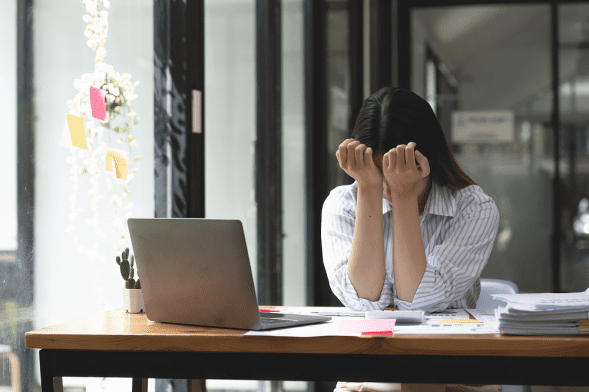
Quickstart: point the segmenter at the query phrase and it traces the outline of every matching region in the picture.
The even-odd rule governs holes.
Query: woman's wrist
[[[383,192],[382,183],[375,184],[359,183],[358,184],[358,192],[360,192],[367,195],[371,195],[378,194],[380,198],[381,197]]]
[[[391,192],[391,198],[393,202],[402,202],[415,199],[416,201],[418,198],[418,193],[415,189],[413,191],[402,193]]]

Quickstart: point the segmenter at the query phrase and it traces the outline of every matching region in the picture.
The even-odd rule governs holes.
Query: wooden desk
[[[246,331],[150,322],[144,314],[127,314],[121,308],[25,333],[25,347],[40,349],[42,392],[53,392],[55,384],[61,386],[61,377],[133,377],[133,391],[140,391],[147,378],[273,380],[320,381],[364,381],[416,383],[536,385],[589,386],[589,337],[532,337],[495,334],[481,335],[401,335],[390,337],[363,337],[337,336],[301,338],[257,336],[243,336]]]

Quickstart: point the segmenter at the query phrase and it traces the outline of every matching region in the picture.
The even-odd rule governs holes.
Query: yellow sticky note
[[[72,145],[84,149],[88,149],[86,136],[84,128],[84,118],[76,116],[71,114],[67,114],[67,121],[72,141]]]
[[[439,323],[445,323],[443,324],[450,323],[480,323],[478,324],[484,323],[477,320],[471,319],[443,319],[439,321],[441,322]]]
[[[106,154],[106,165],[105,170],[112,172],[113,170],[112,166],[114,162],[116,177],[120,179],[127,180],[128,171],[127,166],[126,160],[124,156],[125,152],[123,151],[118,151],[114,149],[108,148]]]

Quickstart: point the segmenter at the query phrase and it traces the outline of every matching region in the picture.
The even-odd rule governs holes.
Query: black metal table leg
[[[54,392],[53,376],[52,371],[51,362],[46,355],[45,350],[40,350],[39,355],[40,360],[40,364],[41,382],[42,392]]]
[[[56,376],[54,377],[53,378],[53,391],[56,392],[63,392],[63,381],[61,376]]]
[[[146,378],[133,378],[132,385],[132,392],[147,392],[148,379]]]

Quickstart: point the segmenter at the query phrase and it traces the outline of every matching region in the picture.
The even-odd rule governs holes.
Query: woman
[[[400,310],[414,310],[435,311],[450,308],[475,308],[480,291],[480,275],[491,253],[499,222],[499,213],[494,201],[458,166],[448,146],[439,123],[429,103],[410,90],[386,87],[367,98],[359,114],[351,137],[340,144],[336,154],[340,167],[356,181],[351,185],[339,186],[332,190],[323,205],[321,233],[324,263],[332,291],[346,307],[357,311],[380,310],[391,305]],[[406,390],[497,390],[501,386],[421,385],[413,384],[345,383],[339,382],[336,391],[399,391],[402,387]]]

